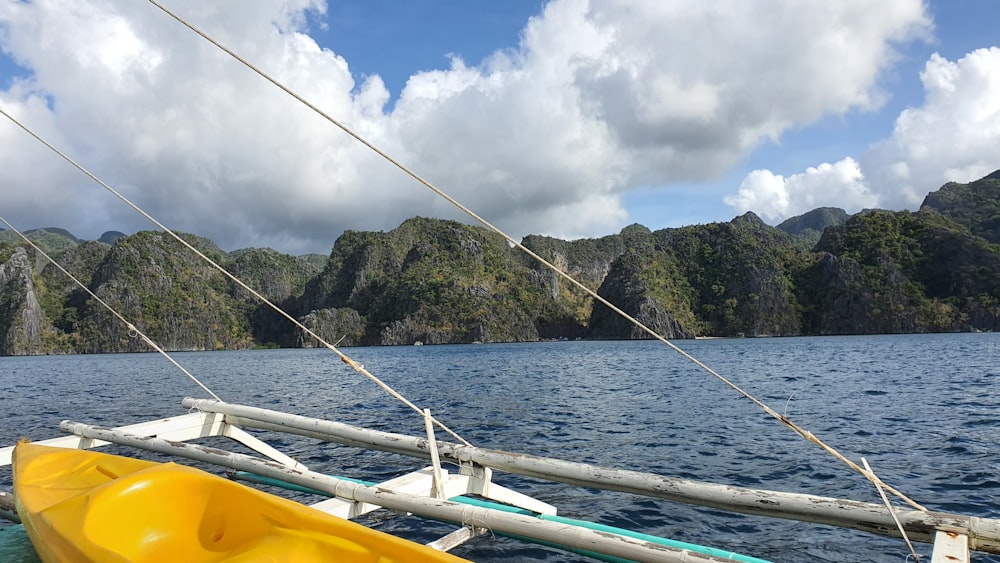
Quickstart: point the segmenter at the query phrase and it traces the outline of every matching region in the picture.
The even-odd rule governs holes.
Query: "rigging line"
[[[904,527],[900,521],[894,509],[881,486],[877,482],[873,482],[890,515],[894,521],[899,531],[916,563],[920,563],[920,558],[913,546]],[[865,457],[860,457],[861,460],[867,472],[874,475],[874,473]]]
[[[213,398],[221,402],[222,400],[216,394],[176,361],[151,339],[111,306],[99,297],[77,278],[69,272],[53,258],[13,226],[4,218],[0,215],[0,221],[35,250],[39,253],[96,301],[105,308],[114,316],[125,324],[129,331],[133,332],[142,338],[147,344],[164,357],[192,381],[200,387]]]
[[[758,406],[765,412],[787,426],[806,440],[814,443],[858,473],[875,483],[881,484],[887,490],[915,508],[926,512],[926,509],[876,476],[864,471],[860,466],[809,432],[797,425],[733,382],[669,341],[568,274],[564,272],[446,193],[396,160],[341,122],[323,111],[294,91],[164,6],[156,0],[146,0],[169,16],[230,56],[328,121],[421,184],[490,230],[504,238],[508,243],[525,253],[588,295],[671,349]]]
[[[206,262],[240,287],[322,344],[329,350],[336,354],[344,363],[376,384],[393,397],[424,417],[423,410],[366,369],[362,364],[352,359],[293,317],[207,256],[95,175],[1,108],[1,114],[115,196]],[[471,444],[443,423],[432,417],[433,421],[443,430],[464,444],[470,446]]]

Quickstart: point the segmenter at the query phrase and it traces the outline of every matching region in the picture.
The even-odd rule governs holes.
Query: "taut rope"
[[[344,124],[318,108],[294,91],[190,23],[155,0],[147,0],[152,4],[177,21],[310,109],[421,184],[490,230],[504,238],[510,244],[516,247],[591,297],[699,367],[759,407],[766,413],[781,422],[803,438],[815,444],[875,484],[881,486],[915,508],[926,511],[923,507],[843,455],[838,451],[776,411],[744,389],[672,343],[568,274],[564,272],[458,201],[381,150]]]

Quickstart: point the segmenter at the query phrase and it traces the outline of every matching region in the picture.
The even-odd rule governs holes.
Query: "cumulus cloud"
[[[307,21],[323,21],[326,5],[320,0],[262,0],[249,9],[240,0],[175,0],[171,7],[423,176],[514,234],[602,235],[628,222],[621,195],[636,188],[718,178],[762,141],[830,114],[878,108],[885,96],[877,87],[879,75],[893,63],[895,45],[927,36],[931,25],[920,0],[854,1],[805,4],[789,0],[701,2],[553,0],[525,24],[520,43],[478,62],[453,59],[449,67],[412,75],[395,103],[377,74],[359,83],[345,58],[318,45],[308,34]],[[289,251],[327,251],[342,229],[386,229],[413,215],[456,216],[453,211],[359,145],[145,3],[40,1],[0,3],[0,47],[30,73],[0,93],[2,106],[44,130],[82,162],[173,227],[211,237],[226,248],[268,244]],[[60,225],[92,238],[108,227],[126,230],[145,227],[43,154],[24,135],[0,126],[0,205],[27,226]],[[852,165],[844,161],[785,179],[760,177],[746,183],[745,201],[754,200],[753,181],[790,195],[848,173]]]
[[[879,194],[884,207],[916,209],[927,193],[950,181],[967,182],[985,176],[1000,167],[1000,48],[977,49],[953,63],[935,53],[929,60],[920,76],[926,93],[923,106],[905,110],[898,116],[892,136],[874,147],[862,162],[873,187]]]
[[[752,209],[773,222],[808,211],[822,205],[841,207],[852,213],[864,207],[878,207],[890,209],[917,209],[927,194],[947,182],[967,182],[983,177],[1000,167],[1000,47],[977,49],[953,63],[935,53],[930,57],[921,76],[925,94],[923,106],[902,110],[896,121],[892,134],[860,157],[860,164],[849,156],[833,165],[823,164],[785,179],[768,170],[754,170],[743,181],[736,195],[725,198],[725,202],[739,212]]]
[[[788,217],[798,215],[820,207],[841,207],[852,213],[878,205],[878,197],[869,190],[858,163],[848,157],[833,164],[824,163],[816,167],[810,167],[805,172],[785,178],[768,170],[753,170],[742,182],[736,196],[728,196],[723,200],[739,213],[753,211],[769,222],[777,222]]]

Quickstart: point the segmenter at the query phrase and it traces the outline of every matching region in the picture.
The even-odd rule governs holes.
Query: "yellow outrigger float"
[[[59,427],[70,436],[0,448],[0,468],[12,463],[16,511],[42,561],[160,561],[166,553],[171,560],[198,561],[466,561],[446,551],[489,532],[539,543],[607,561],[717,562],[768,563],[755,557],[558,516],[555,507],[493,482],[491,465],[516,473],[541,476],[568,471],[564,482],[648,493],[665,485],[641,473],[614,486],[602,477],[609,469],[438,441],[433,438],[388,433],[242,405],[190,398],[181,401],[192,413],[110,429],[66,420]],[[375,484],[313,471],[248,432],[245,428],[316,438],[321,441],[430,459],[434,465]],[[457,525],[458,529],[425,546],[348,521],[382,508]],[[232,478],[295,490],[324,498],[317,502],[297,502],[271,495],[176,463],[163,464],[90,451],[111,443],[228,469]],[[224,436],[259,454],[254,456],[190,441]],[[443,469],[442,461],[459,466],[457,475]],[[618,482],[627,472],[612,471],[611,480]]]
[[[457,562],[466,560],[379,531],[190,467],[173,463],[158,463],[92,451],[43,446],[25,442],[14,448],[14,468],[17,511],[41,559],[46,562],[83,561],[155,561],[170,560],[207,562],[226,561],[345,561],[381,563],[402,562]]]

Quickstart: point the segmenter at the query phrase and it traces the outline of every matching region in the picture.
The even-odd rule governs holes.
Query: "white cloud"
[[[778,222],[788,217],[798,215],[820,207],[841,207],[852,213],[879,205],[878,198],[868,188],[858,163],[848,157],[833,164],[824,163],[816,167],[810,167],[805,172],[785,178],[768,170],[756,170],[747,175],[735,196],[727,196],[724,201],[739,214],[749,211],[753,211],[769,222]]]
[[[648,186],[717,178],[762,140],[828,115],[879,107],[878,76],[892,64],[894,45],[927,36],[930,25],[921,0],[851,1],[806,4],[789,0],[700,2],[554,0],[526,24],[520,45],[479,62],[454,60],[449,68],[412,75],[390,111],[390,94],[377,75],[357,84],[347,61],[307,36],[306,18],[323,18],[325,4],[319,0],[256,1],[251,11],[240,0],[175,0],[171,7],[427,178],[517,236],[533,232],[574,236],[602,235],[628,222],[620,197],[625,191]],[[1,95],[4,106],[29,115],[86,164],[172,226],[211,237],[227,248],[281,243],[285,251],[326,251],[343,228],[386,229],[411,216],[450,214],[421,187],[145,3],[41,1],[0,3],[0,46],[33,74]],[[86,207],[63,205],[66,190],[88,184],[34,153],[33,144],[0,126],[5,152],[0,157],[0,205],[34,225],[61,225],[94,237],[106,228],[145,228],[112,201]],[[9,185],[32,185],[32,193],[13,195]],[[806,173],[801,182],[835,175]]]
[[[936,54],[931,57],[921,75],[925,93],[924,106],[905,110],[899,115],[892,135],[863,158],[862,163],[872,180],[873,189],[877,191],[886,207],[916,209],[927,193],[950,181],[967,182],[985,176],[1000,167],[1000,47],[975,50],[953,63]]]
[[[738,212],[753,210],[774,223],[823,205],[841,207],[852,213],[863,207],[878,207],[890,209],[917,209],[927,194],[947,182],[970,182],[1000,168],[1000,48],[978,49],[953,63],[934,53],[921,74],[926,99],[921,107],[905,109],[898,117],[892,135],[872,148],[860,158],[860,165],[849,156],[833,165],[824,164],[785,179],[768,170],[757,170],[747,175],[735,196],[726,197],[724,201]]]

